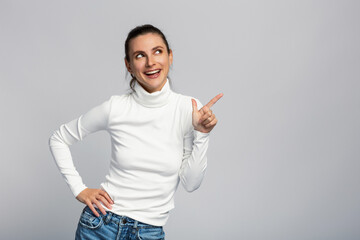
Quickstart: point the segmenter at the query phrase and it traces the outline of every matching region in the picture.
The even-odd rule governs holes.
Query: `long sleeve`
[[[183,158],[179,173],[179,176],[183,186],[189,193],[199,188],[204,177],[207,166],[207,156],[206,156],[209,143],[209,137],[210,133],[203,133],[199,131],[195,130],[191,123],[190,131],[184,136]],[[199,109],[203,106],[196,98],[197,104]],[[192,120],[192,114],[188,119]]]
[[[65,124],[62,124],[59,129],[55,131],[49,139],[49,147],[56,164],[59,170],[75,197],[83,190],[87,187],[83,182],[81,177],[75,167],[73,163],[72,157],[69,146],[84,139],[89,134],[102,130],[106,130],[108,127],[109,116],[111,104],[111,97],[110,99],[99,105],[93,108],[78,118],[71,121]]]

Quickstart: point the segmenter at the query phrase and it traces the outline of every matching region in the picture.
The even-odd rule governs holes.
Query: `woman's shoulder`
[[[118,103],[125,102],[129,99],[130,95],[130,93],[126,93],[122,94],[112,95],[109,97],[109,101],[112,102]]]
[[[198,108],[199,110],[202,106],[202,105],[199,99],[195,97],[188,95],[177,93],[181,103],[181,105],[185,111],[186,110],[192,112],[192,100],[190,99],[194,99],[197,103]]]

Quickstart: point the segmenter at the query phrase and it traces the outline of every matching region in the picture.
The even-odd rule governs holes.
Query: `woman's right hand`
[[[102,206],[99,201],[101,201],[108,209],[112,208],[110,204],[114,204],[113,200],[112,200],[108,194],[108,193],[101,189],[93,189],[87,188],[80,192],[76,198],[76,199],[85,204],[91,209],[94,214],[98,217],[100,216],[93,205],[93,202],[97,206],[104,215],[106,215],[106,212]]]

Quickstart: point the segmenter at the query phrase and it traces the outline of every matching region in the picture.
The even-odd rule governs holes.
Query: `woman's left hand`
[[[199,110],[197,109],[197,105],[196,101],[192,98],[192,105],[193,109],[192,116],[192,123],[194,127],[195,130],[205,133],[209,133],[215,126],[217,124],[217,120],[210,107],[212,107],[223,95],[224,94],[220,93],[211,100],[204,106]]]

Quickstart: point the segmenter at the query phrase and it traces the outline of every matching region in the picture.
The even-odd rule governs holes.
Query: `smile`
[[[154,79],[160,76],[160,73],[161,69],[155,69],[157,70],[153,70],[145,72],[145,75],[149,78]]]

